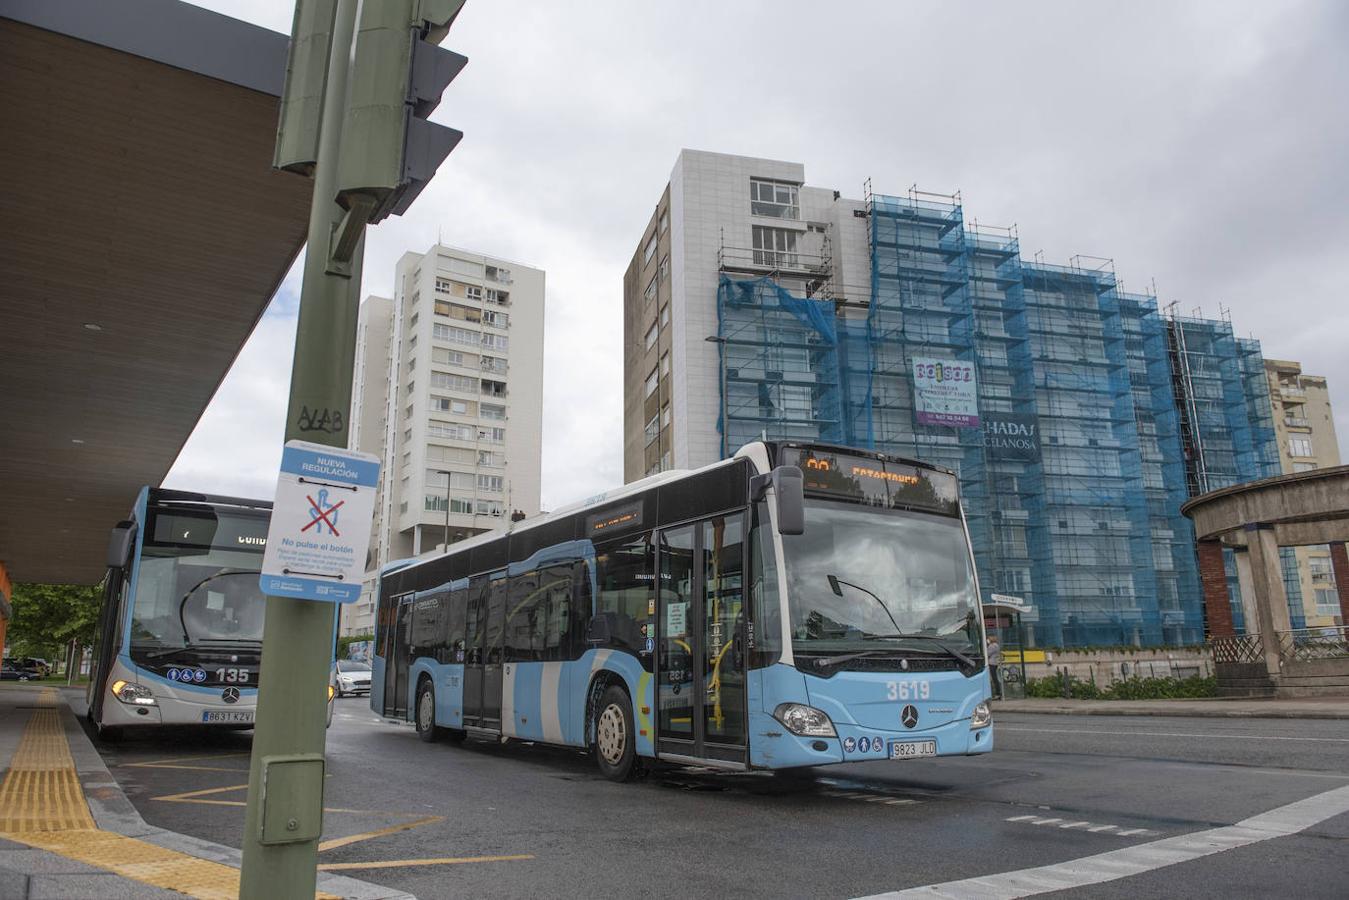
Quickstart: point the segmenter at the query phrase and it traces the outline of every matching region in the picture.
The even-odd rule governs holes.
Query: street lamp
[[[729,413],[727,397],[725,346],[728,342],[726,338],[714,335],[705,337],[705,341],[719,345],[718,351],[719,371],[719,393],[721,428],[721,448],[720,457],[724,459],[727,455],[729,424]]]
[[[451,472],[447,470],[436,470],[437,474],[442,474],[445,478],[445,499],[446,503],[445,510],[444,541],[444,546],[448,551],[449,537],[450,494],[450,482]]]

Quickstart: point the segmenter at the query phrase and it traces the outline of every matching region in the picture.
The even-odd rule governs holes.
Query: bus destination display
[[[955,476],[900,463],[821,450],[787,448],[784,452],[783,464],[799,466],[803,474],[805,493],[893,508],[913,508],[951,515],[958,511],[958,487]]]

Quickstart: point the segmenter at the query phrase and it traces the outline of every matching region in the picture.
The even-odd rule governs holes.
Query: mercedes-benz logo
[[[240,697],[240,693],[237,687],[226,687],[222,692],[222,700],[226,703],[231,704],[237,702]],[[907,716],[908,711],[911,707],[906,709],[905,714]]]
[[[911,729],[915,727],[919,719],[919,715],[917,709],[912,705],[906,705],[902,710],[900,718],[902,723],[906,728]]]

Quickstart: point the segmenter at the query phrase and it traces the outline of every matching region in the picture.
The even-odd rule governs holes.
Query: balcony
[[[1283,421],[1286,427],[1309,429],[1311,427],[1308,419],[1303,417],[1286,416]]]

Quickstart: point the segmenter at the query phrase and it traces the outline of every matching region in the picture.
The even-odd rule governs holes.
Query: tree
[[[15,583],[11,600],[13,616],[9,624],[9,642],[12,654],[17,657],[37,657],[52,660],[62,658],[69,641],[74,640],[83,645],[91,644],[95,636],[102,596],[101,586]]]

